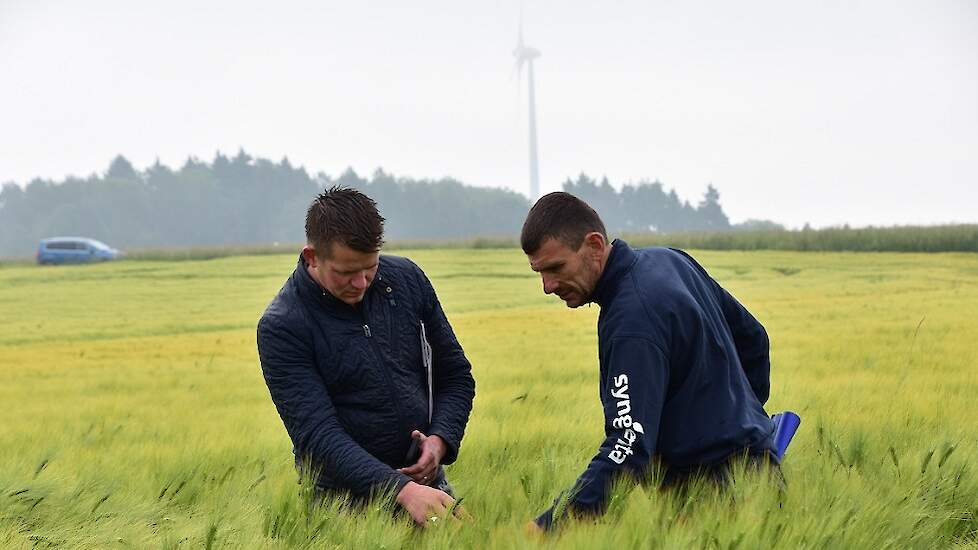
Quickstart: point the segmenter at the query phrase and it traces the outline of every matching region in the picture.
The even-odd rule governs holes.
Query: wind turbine
[[[538,170],[537,145],[537,135],[535,109],[535,96],[534,81],[533,60],[540,56],[540,51],[524,44],[522,30],[522,17],[519,28],[518,42],[513,54],[516,59],[516,67],[517,75],[520,76],[524,63],[527,68],[529,94],[529,160],[530,182],[530,201],[536,201],[540,194]]]

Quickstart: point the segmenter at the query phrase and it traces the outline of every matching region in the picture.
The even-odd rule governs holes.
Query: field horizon
[[[685,249],[708,250],[769,250],[819,252],[900,252],[915,253],[938,252],[978,252],[978,224],[949,223],[923,226],[908,225],[853,227],[845,226],[814,229],[742,229],[721,231],[661,232],[625,233],[622,237],[634,246],[667,246]],[[122,259],[144,261],[171,261],[204,260],[237,256],[262,255],[279,255],[302,247],[301,243],[274,242],[270,243],[158,246],[126,250]],[[510,235],[484,235],[462,239],[395,239],[384,244],[385,251],[443,249],[519,249],[518,237]],[[0,257],[0,268],[33,263],[33,256]]]

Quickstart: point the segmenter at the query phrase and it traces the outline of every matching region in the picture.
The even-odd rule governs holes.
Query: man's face
[[[603,266],[604,239],[597,233],[591,233],[585,239],[580,248],[576,251],[556,239],[550,238],[546,239],[535,253],[528,255],[531,269],[541,274],[544,294],[555,294],[565,302],[568,308],[576,308],[588,302],[598,280]],[[594,235],[600,243],[596,242]]]
[[[310,273],[316,281],[334,297],[349,305],[353,306],[359,303],[376,275],[379,263],[379,252],[358,252],[339,242],[332,242],[326,258],[321,258],[312,247],[306,246],[303,250],[303,255],[309,267]]]

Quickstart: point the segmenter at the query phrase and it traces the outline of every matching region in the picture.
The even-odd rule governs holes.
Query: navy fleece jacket
[[[714,281],[700,265],[684,252],[669,248],[632,249],[623,240],[616,240],[591,299],[601,307],[598,325],[600,376],[600,398],[603,405],[605,440],[566,498],[567,509],[576,513],[593,514],[603,513],[612,481],[620,475],[643,476],[656,459],[667,468],[715,464],[743,451],[759,454],[773,451],[773,425],[763,407],[769,396],[769,343],[765,329],[740,303]],[[554,521],[553,507],[537,519],[537,523],[548,530]]]

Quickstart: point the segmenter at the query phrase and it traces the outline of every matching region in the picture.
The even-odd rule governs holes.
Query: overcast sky
[[[440,2],[183,2],[0,0],[0,182],[104,172],[113,156],[122,153],[141,169],[156,160],[177,167],[190,155],[209,161],[217,150],[233,153],[240,147],[257,156],[289,159],[311,171],[337,175],[348,166],[367,176],[378,166],[399,175],[430,179],[448,175],[470,184],[528,191],[526,79],[520,92],[512,57],[522,5],[526,42],[543,52],[536,65],[541,187],[546,193],[582,171],[618,183],[656,178],[695,204],[710,181],[720,190],[722,205],[733,221],[763,217],[794,226],[978,222],[978,0],[770,1]]]

